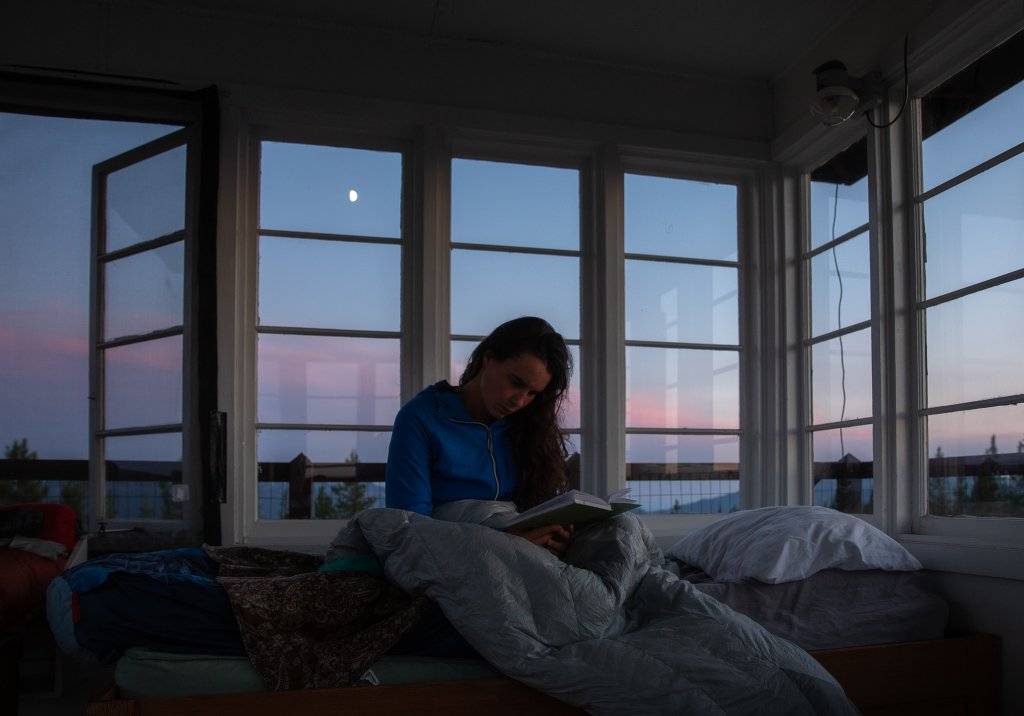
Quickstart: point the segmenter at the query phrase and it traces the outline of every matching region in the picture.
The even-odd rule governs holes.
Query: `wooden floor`
[[[953,714],[985,715],[998,713],[1000,646],[998,637],[982,634],[934,641],[859,647],[818,652],[811,654],[833,674],[865,716]],[[478,716],[495,716],[499,714],[580,714],[584,712],[514,681],[502,678],[432,684],[277,692],[137,701],[121,699],[93,702],[86,711],[89,716],[260,716],[273,714],[323,716],[339,716],[343,714],[434,714]]]

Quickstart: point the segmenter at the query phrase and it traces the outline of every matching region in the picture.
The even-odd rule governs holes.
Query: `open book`
[[[605,499],[577,490],[571,490],[523,512],[503,529],[507,530],[524,531],[552,524],[573,524],[578,525],[606,518],[639,507],[641,503],[628,497],[629,487],[611,494]]]

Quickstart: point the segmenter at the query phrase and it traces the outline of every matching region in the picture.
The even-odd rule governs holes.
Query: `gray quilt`
[[[708,596],[669,571],[651,533],[633,515],[624,515],[578,530],[563,560],[520,538],[472,522],[450,522],[392,509],[374,509],[361,512],[338,534],[327,557],[370,551],[381,560],[387,577],[409,593],[424,594],[438,603],[451,623],[491,663],[508,676],[593,713],[719,713],[856,714],[835,680],[807,653]],[[487,520],[462,514],[457,519]]]

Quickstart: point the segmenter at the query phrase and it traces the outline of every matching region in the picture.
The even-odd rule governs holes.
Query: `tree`
[[[331,498],[327,493],[324,486],[321,484],[318,489],[314,504],[314,517],[317,519],[331,519],[337,517],[335,508]]]
[[[24,479],[6,480],[0,479],[0,503],[38,502],[44,500],[47,495],[47,490],[45,485],[42,481],[30,479]],[[37,453],[28,447],[27,437],[20,440],[16,439],[10,444],[5,447],[5,460],[37,460]]]
[[[996,438],[995,434],[992,434],[990,440],[990,446],[986,449],[984,454],[994,456],[999,454],[998,449],[996,443]]]
[[[359,482],[347,482],[331,486],[331,491],[334,496],[334,507],[337,517],[342,518],[351,517],[363,510],[372,507],[375,503],[375,499],[366,495],[366,484]]]
[[[70,506],[75,512],[80,522],[84,522],[84,505],[85,483],[77,481],[72,482],[62,482],[60,489],[60,501],[64,504]]]

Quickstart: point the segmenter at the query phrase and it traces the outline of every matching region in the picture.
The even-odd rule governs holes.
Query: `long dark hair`
[[[475,348],[459,381],[459,386],[464,386],[478,375],[488,354],[501,362],[525,354],[533,355],[543,362],[551,376],[549,383],[527,406],[507,416],[514,460],[520,474],[513,498],[520,510],[529,508],[564,491],[567,485],[566,464],[567,447],[565,438],[559,427],[558,418],[573,369],[572,358],[563,338],[547,321],[536,317],[522,317],[501,324]]]

